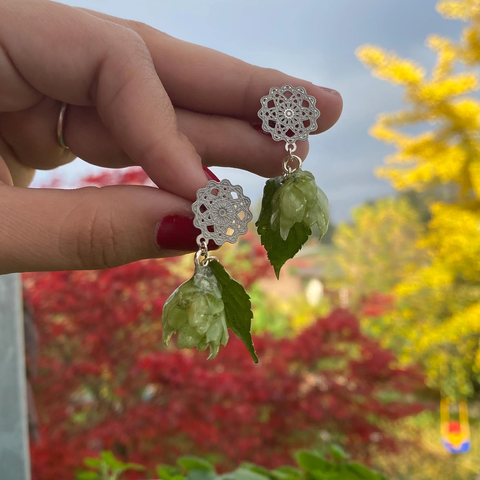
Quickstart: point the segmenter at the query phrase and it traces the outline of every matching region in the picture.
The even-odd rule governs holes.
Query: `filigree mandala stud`
[[[297,140],[307,140],[309,133],[317,130],[317,125],[316,121],[320,115],[320,111],[315,107],[316,101],[315,97],[308,95],[303,87],[294,88],[289,84],[285,84],[282,88],[272,87],[267,95],[260,99],[262,107],[258,112],[258,116],[262,121],[262,127],[264,131],[270,133],[275,141],[285,141],[287,146],[294,145]]]
[[[298,252],[315,230],[320,240],[328,229],[329,217],[328,200],[325,194],[316,184],[313,174],[302,170],[302,159],[294,154],[297,148],[296,141],[306,141],[309,134],[317,129],[317,121],[321,112],[315,107],[316,102],[315,98],[307,94],[305,88],[287,84],[282,87],[272,87],[267,95],[260,99],[261,107],[258,113],[264,131],[270,133],[275,141],[284,141],[288,155],[282,160],[284,175],[266,181],[260,216],[256,224],[258,232],[278,279],[283,264]]]
[[[232,185],[228,180],[216,181],[210,180],[206,187],[197,191],[197,200],[191,206],[195,216],[194,224],[201,232],[197,239],[199,249],[194,256],[195,272],[192,278],[176,289],[165,304],[162,315],[163,329],[163,339],[166,345],[174,333],[178,333],[177,344],[178,348],[195,348],[202,350],[210,348],[209,360],[217,355],[220,345],[226,345],[229,337],[228,327],[244,342],[254,361],[258,362],[250,332],[252,316],[250,298],[240,284],[232,279],[215,257],[210,255],[207,248],[208,240],[213,240],[218,246],[226,242],[235,243],[240,235],[247,232],[249,221],[253,218],[250,209],[250,199],[244,195],[241,187]]]
[[[235,243],[240,235],[247,233],[248,229],[248,224],[252,219],[252,215],[249,209],[251,203],[250,199],[243,194],[243,189],[239,186],[233,186],[227,179],[220,182],[210,180],[205,188],[198,190],[196,202],[192,205],[192,209],[195,215],[194,225],[201,230],[203,239],[207,241],[211,238],[218,246],[227,241],[231,243]]]

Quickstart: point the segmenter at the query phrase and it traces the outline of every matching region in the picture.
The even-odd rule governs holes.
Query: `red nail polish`
[[[202,167],[208,180],[213,180],[219,182],[220,182],[219,178],[210,170],[206,167],[202,165]]]
[[[255,124],[251,126],[255,129],[255,130],[268,136],[270,136],[270,133],[266,132],[262,129],[262,124]]]
[[[201,231],[193,225],[193,218],[179,215],[169,215],[164,218],[157,226],[155,234],[156,242],[159,248],[163,250],[172,250],[190,252],[198,251],[198,247],[196,240]],[[210,239],[208,245],[208,250],[215,250],[220,247]]]

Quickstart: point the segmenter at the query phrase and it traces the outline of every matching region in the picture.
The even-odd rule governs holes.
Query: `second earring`
[[[250,199],[243,195],[242,187],[232,185],[228,180],[216,181],[210,180],[206,187],[197,191],[197,200],[193,204],[194,224],[200,231],[197,240],[199,248],[194,258],[195,269],[193,277],[178,287],[167,300],[164,306],[162,316],[164,342],[167,346],[173,334],[177,333],[177,348],[196,348],[201,351],[210,348],[209,359],[213,359],[218,353],[221,345],[226,345],[229,337],[228,328],[232,330],[245,344],[254,361],[258,362],[250,332],[252,315],[250,298],[242,286],[229,275],[216,257],[209,255],[208,242],[213,241],[219,246],[226,242],[235,243],[240,235],[246,233],[248,222],[253,218],[249,209]]]
[[[317,129],[316,121],[321,114],[315,105],[315,97],[308,95],[304,87],[295,87],[287,84],[281,87],[272,87],[267,95],[261,98],[261,108],[258,113],[264,131],[271,134],[274,141],[284,141],[287,154],[283,160],[283,175],[267,180],[264,191],[260,216],[256,224],[258,232],[278,279],[282,267],[286,261],[294,257],[313,233],[320,240],[328,229],[329,219],[328,197],[316,184],[313,174],[302,169],[302,159],[295,154],[297,141],[307,141],[309,133]]]

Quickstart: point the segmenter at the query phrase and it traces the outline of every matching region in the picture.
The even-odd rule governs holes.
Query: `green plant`
[[[283,466],[272,470],[247,462],[242,463],[236,470],[227,473],[217,474],[214,465],[205,459],[193,456],[185,456],[178,458],[176,466],[162,465],[157,467],[157,475],[162,480],[387,480],[387,478],[363,465],[349,460],[349,456],[340,446],[333,444],[328,447],[326,454],[309,451],[299,451],[296,458],[299,468],[288,466]],[[100,459],[89,458],[84,461],[86,465],[97,470],[96,472],[90,471],[82,471],[77,476],[77,480],[117,480],[123,472],[130,470],[144,470],[140,465],[129,463],[123,463],[117,460],[111,452],[102,452]]]
[[[339,445],[331,444],[327,455],[323,455],[315,452],[301,451],[297,454],[297,463],[305,472],[304,476],[305,480],[388,480],[382,474],[378,473],[359,463],[349,460],[349,456]],[[279,479],[278,477],[274,480],[298,480],[293,477]]]
[[[94,470],[84,470],[77,473],[76,480],[118,480],[123,473],[127,471],[141,471],[145,470],[144,466],[133,463],[124,463],[120,461],[109,451],[102,451],[100,458],[86,458],[84,461],[84,465]]]
[[[329,446],[326,454],[309,451],[299,451],[296,458],[299,468],[284,466],[271,470],[266,469],[252,463],[244,462],[234,471],[218,475],[210,462],[197,457],[181,457],[177,462],[177,467],[161,466],[157,469],[158,476],[163,480],[388,480],[384,476],[354,461],[349,461],[349,456],[340,446],[333,444]]]

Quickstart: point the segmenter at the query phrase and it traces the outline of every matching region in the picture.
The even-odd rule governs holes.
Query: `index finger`
[[[143,38],[148,47],[153,59],[155,67],[174,105],[185,109],[203,113],[229,116],[249,121],[251,123],[260,123],[257,114],[260,107],[260,98],[268,93],[270,88],[274,86],[280,87],[288,83],[295,87],[302,86],[306,88],[308,94],[315,96],[321,115],[317,122],[318,127],[315,133],[323,132],[335,124],[342,112],[343,102],[340,94],[335,90],[318,86],[308,81],[293,77],[276,70],[255,66],[220,52],[174,38],[145,24],[122,19],[96,12],[85,10],[94,15],[133,29]]]

